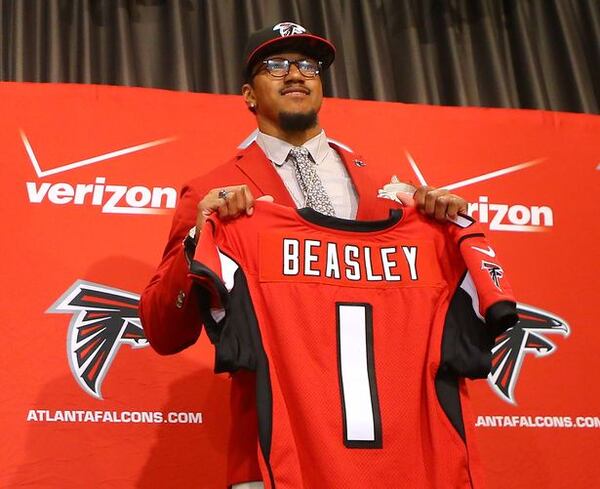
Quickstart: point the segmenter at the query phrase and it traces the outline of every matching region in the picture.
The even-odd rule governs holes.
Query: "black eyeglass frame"
[[[284,58],[270,58],[261,62],[262,66],[255,72],[253,76],[254,76],[264,69],[273,77],[279,79],[283,78],[289,74],[292,65],[295,65],[301,75],[308,79],[313,79],[317,77],[321,72],[323,63],[320,61],[315,61],[317,68],[314,75],[306,75],[302,68],[301,69],[300,63],[305,62],[313,62],[313,61],[305,58],[296,60],[291,60]],[[277,61],[283,61],[287,63],[287,69],[283,75],[277,75],[273,74],[269,68],[269,61]]]

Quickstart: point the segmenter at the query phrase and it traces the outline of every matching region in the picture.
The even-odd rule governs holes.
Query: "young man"
[[[318,115],[323,99],[321,74],[334,61],[335,49],[330,41],[312,34],[300,25],[283,22],[254,33],[250,37],[246,51],[245,66],[246,82],[241,89],[247,108],[255,114],[259,132],[255,143],[238,153],[233,159],[204,176],[193,180],[183,187],[162,261],[141,298],[140,313],[145,332],[153,348],[161,354],[173,354],[195,343],[202,329],[201,310],[192,280],[188,278],[189,260],[207,217],[214,212],[224,219],[233,219],[244,214],[252,214],[256,197],[269,196],[279,204],[295,207],[312,207],[323,213],[347,219],[373,220],[387,217],[388,204],[378,197],[378,191],[386,182],[373,182],[360,158],[338,146],[330,145],[318,121]],[[254,373],[240,371],[232,376],[231,393],[232,430],[228,463],[228,483],[237,489],[262,487],[257,457],[257,430]],[[466,210],[466,201],[443,190],[421,187],[414,194],[415,206],[428,216],[441,220]],[[299,146],[309,152],[298,153]]]

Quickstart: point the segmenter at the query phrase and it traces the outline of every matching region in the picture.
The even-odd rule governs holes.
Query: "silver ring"
[[[229,192],[226,190],[223,189],[218,192],[218,197],[225,200],[226,199]]]

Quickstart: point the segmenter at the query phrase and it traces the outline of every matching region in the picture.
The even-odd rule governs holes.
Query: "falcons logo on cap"
[[[71,287],[47,312],[52,313],[69,313],[73,315],[69,325],[67,340],[67,354],[70,367],[77,383],[88,394],[98,399],[102,399],[101,386],[105,376],[120,347],[125,344],[133,348],[140,348],[148,346],[138,314],[139,295],[79,279]]]
[[[279,30],[280,36],[284,37],[292,35],[296,35],[305,33],[306,29],[300,25],[295,23],[289,22],[283,22],[278,24],[273,27],[273,31]]]
[[[570,332],[569,326],[565,320],[549,312],[524,304],[518,304],[517,309],[519,317],[519,322],[497,338],[496,343],[492,350],[492,369],[488,377],[488,381],[493,391],[502,399],[512,404],[516,404],[514,393],[516,383],[519,377],[525,354],[534,354],[537,358],[549,355],[556,350],[556,346],[543,335],[559,333],[566,337]]]

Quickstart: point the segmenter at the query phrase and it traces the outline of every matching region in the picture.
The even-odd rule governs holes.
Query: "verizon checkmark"
[[[439,185],[439,188],[443,188],[447,190],[452,190],[495,178],[514,172],[536,165],[545,160],[545,158],[539,158],[533,160],[521,163],[488,173],[464,180],[446,185]],[[409,163],[421,185],[427,185],[427,182],[411,154],[407,151],[405,151]]]
[[[28,156],[37,175],[40,178],[64,172],[110,159],[145,150],[157,146],[171,142],[177,139],[176,137],[169,137],[155,140],[105,153],[81,160],[67,163],[61,165],[48,170],[42,170],[41,166],[30,143],[24,131],[20,129],[20,135]]]

